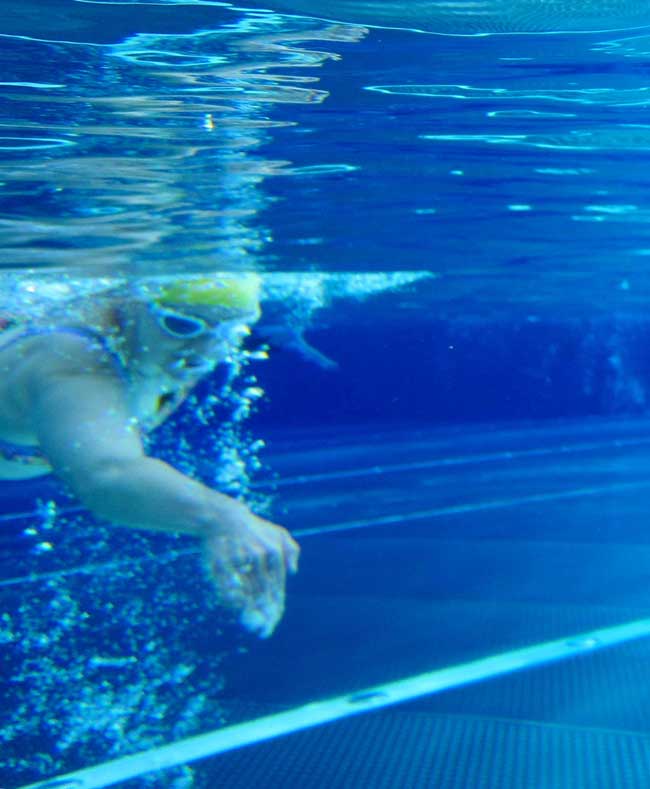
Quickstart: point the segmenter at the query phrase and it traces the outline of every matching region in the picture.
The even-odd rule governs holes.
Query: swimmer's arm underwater
[[[286,530],[253,514],[245,505],[186,476],[164,462],[145,455],[137,428],[126,407],[124,384],[111,359],[89,347],[85,339],[65,334],[57,338],[57,352],[52,354],[51,337],[42,352],[35,346],[21,364],[20,385],[14,390],[24,394],[23,412],[29,415],[31,427],[53,469],[95,515],[121,525],[170,532],[181,532],[202,538],[205,554],[222,604],[249,630],[265,638],[272,633],[283,613],[286,574],[296,572],[299,548]]]

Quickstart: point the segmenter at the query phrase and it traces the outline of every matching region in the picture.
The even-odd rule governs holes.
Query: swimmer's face
[[[151,355],[166,372],[179,379],[197,378],[209,372],[221,361],[225,360],[233,346],[237,345],[247,330],[245,326],[237,321],[223,322],[223,314],[208,306],[180,306],[151,303],[147,305],[146,329],[149,336],[147,346]]]

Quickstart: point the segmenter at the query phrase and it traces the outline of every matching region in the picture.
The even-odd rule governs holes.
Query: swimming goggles
[[[162,330],[170,336],[179,339],[193,339],[201,336],[207,333],[214,333],[217,327],[213,326],[202,318],[195,316],[188,315],[166,307],[154,302],[149,302],[148,305],[151,313]]]

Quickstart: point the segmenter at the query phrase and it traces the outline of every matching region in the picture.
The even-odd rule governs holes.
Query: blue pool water
[[[650,161],[650,14],[635,0],[556,5],[528,0],[463,3],[272,0],[266,2],[27,0],[18,5],[0,2],[0,314],[45,321],[51,309],[79,295],[91,300],[112,287],[254,270],[262,277],[262,315],[233,366],[220,365],[150,440],[149,452],[288,527],[303,546],[300,573],[289,581],[286,614],[276,633],[266,642],[247,636],[220,615],[193,538],[117,529],[97,521],[54,477],[0,484],[0,787],[66,786],[319,788],[639,789],[650,781],[648,529],[650,357],[647,166]]]

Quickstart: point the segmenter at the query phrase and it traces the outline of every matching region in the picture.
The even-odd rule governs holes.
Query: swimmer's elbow
[[[121,514],[133,488],[137,484],[139,460],[131,461],[109,459],[95,464],[84,469],[83,475],[76,475],[76,479],[70,481],[75,493],[82,503],[98,517],[110,520]]]

